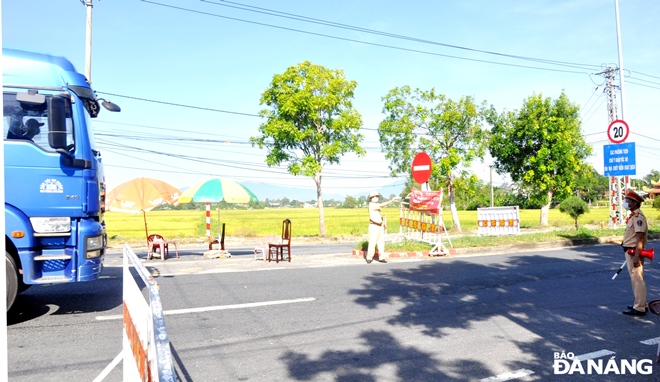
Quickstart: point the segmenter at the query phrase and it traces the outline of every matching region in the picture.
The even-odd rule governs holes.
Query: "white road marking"
[[[505,373],[496,376],[483,379],[480,380],[480,382],[500,382],[507,381],[524,377],[535,373],[531,370],[525,369],[521,369],[515,372]]]
[[[280,300],[250,303],[230,305],[214,306],[196,308],[192,308],[172,310],[163,311],[164,315],[169,315],[193,313],[212,311],[234,309],[251,308],[256,307],[286,304],[315,301],[317,299],[309,296],[309,298],[305,298],[285,300]],[[95,320],[113,320],[122,319],[124,315],[111,315],[107,316],[97,316]]]
[[[121,351],[114,359],[93,381],[94,382],[98,382],[103,381],[112,370],[116,367],[119,362],[123,360],[123,351]]]
[[[588,353],[581,355],[575,356],[575,359],[581,361],[598,358],[615,354],[615,352],[607,350],[608,349],[604,349],[599,351]]]
[[[520,378],[533,374],[535,373],[531,370],[525,369],[521,369],[513,372],[505,373],[491,377],[479,380],[481,382],[502,382]],[[581,361],[603,357],[615,354],[616,353],[605,349],[598,351],[575,356],[574,360],[575,359]]]
[[[640,343],[647,345],[658,345],[656,344],[660,343],[660,337],[659,337],[657,338],[656,338],[640,341]]]

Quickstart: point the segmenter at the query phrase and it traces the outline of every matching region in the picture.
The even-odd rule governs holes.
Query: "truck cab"
[[[83,75],[77,72],[68,60],[62,57],[3,48],[3,130],[5,161],[5,232],[7,275],[7,309],[11,307],[17,295],[30,285],[89,281],[98,279],[102,270],[107,238],[103,217],[105,206],[105,189],[102,157],[95,145],[91,119],[98,115],[100,108],[99,100]],[[119,107],[105,100],[105,107],[112,111],[119,111]]]

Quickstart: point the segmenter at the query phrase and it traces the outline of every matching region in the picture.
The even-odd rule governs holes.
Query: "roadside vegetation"
[[[220,222],[225,224],[226,240],[237,238],[255,242],[265,237],[280,234],[282,220],[288,218],[292,220],[293,241],[305,242],[319,240],[326,242],[352,241],[359,244],[366,241],[368,215],[366,208],[347,209],[333,208],[326,210],[327,237],[319,237],[318,214],[314,208],[278,208],[253,210],[240,209],[219,211]],[[454,248],[506,245],[510,244],[617,236],[623,236],[623,226],[613,229],[607,228],[609,208],[592,208],[580,217],[580,229],[574,229],[575,220],[555,207],[549,211],[549,227],[540,227],[538,209],[520,210],[521,235],[509,236],[478,236],[477,231],[477,211],[458,211],[463,230],[459,235],[452,225],[449,213],[444,219]],[[206,240],[205,211],[187,210],[163,210],[147,212],[148,233],[158,233],[169,239],[174,239],[182,243],[200,243]],[[123,244],[144,245],[146,235],[143,216],[112,212],[107,212],[105,218],[110,245],[115,246]],[[383,212],[388,222],[387,229],[388,234],[392,239],[399,231],[399,208],[385,208]],[[660,212],[649,204],[642,207],[648,219],[651,234],[660,234]],[[429,246],[423,243],[407,243],[400,247],[391,247],[388,242],[388,250],[399,250],[422,251]],[[211,237],[218,237],[218,210],[211,210]],[[601,230],[601,222],[606,227]]]

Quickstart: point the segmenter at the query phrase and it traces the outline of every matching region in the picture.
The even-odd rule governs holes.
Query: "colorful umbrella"
[[[241,203],[258,202],[257,196],[244,186],[237,182],[230,179],[222,178],[214,178],[199,182],[184,191],[179,197],[179,203],[200,202],[204,202],[217,203],[223,201],[227,203]]]
[[[233,180],[224,178],[213,178],[211,179],[199,182],[184,191],[179,198],[179,203],[200,202],[217,203],[224,201],[227,203],[241,203],[258,202],[257,196],[244,186]],[[218,207],[218,237],[220,241],[220,211]],[[211,241],[209,232],[209,243]]]
[[[144,217],[146,237],[149,236],[147,227],[146,212],[151,210],[163,204],[169,204],[178,205],[178,199],[181,192],[180,190],[163,181],[151,178],[136,178],[121,184],[107,193],[106,200],[106,206],[107,210],[117,212],[132,213],[136,214],[142,212]]]

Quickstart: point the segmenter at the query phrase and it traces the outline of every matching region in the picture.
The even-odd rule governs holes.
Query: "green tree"
[[[576,173],[576,178],[575,187],[576,195],[587,202],[590,203],[596,200],[600,200],[609,190],[609,182],[608,178],[598,173],[592,166],[587,164],[579,173]]]
[[[495,161],[495,168],[499,174],[508,173],[514,182],[518,182],[530,192],[530,197],[541,203],[540,225],[548,226],[548,213],[554,196],[561,200],[570,194],[576,182],[575,174],[581,173],[586,165],[584,161],[591,153],[591,148],[586,142],[580,130],[579,107],[571,102],[563,91],[557,100],[534,94],[525,100],[521,111],[505,112],[499,115],[491,108],[488,119],[492,126],[489,150]]]
[[[651,172],[642,178],[650,185],[648,186],[652,187],[652,183],[656,182],[660,182],[660,171],[656,170],[651,170]]]
[[[425,152],[430,156],[433,163],[432,177],[429,183],[432,189],[447,187],[453,223],[456,230],[461,231],[456,205],[454,180],[460,176],[466,176],[467,172],[458,169],[469,167],[473,160],[484,157],[487,139],[487,131],[481,127],[485,105],[478,107],[468,95],[456,102],[433,90],[425,91],[418,89],[413,90],[408,86],[393,89],[383,98],[384,104],[383,112],[386,116],[379,126],[379,135],[382,149],[390,163],[389,168],[392,175],[410,172],[413,158],[419,152]]]
[[[578,217],[590,211],[586,202],[580,198],[575,196],[571,196],[563,201],[559,206],[560,212],[569,214],[573,218],[575,222],[575,229],[578,230]]]
[[[652,208],[660,209],[660,197],[656,197],[653,201],[652,206],[654,207]]]
[[[261,103],[269,108],[259,112],[261,116],[268,120],[259,127],[260,136],[250,138],[251,144],[269,150],[266,160],[267,166],[274,166],[286,163],[291,175],[312,177],[316,185],[319,219],[320,235],[325,237],[326,233],[322,193],[322,173],[324,166],[331,164],[339,164],[342,155],[351,152],[363,157],[365,150],[359,145],[363,138],[358,132],[362,125],[361,115],[353,108],[352,101],[357,82],[346,80],[343,70],[332,70],[306,61],[295,66],[291,66],[283,73],[274,76],[268,89],[262,94]]]
[[[477,208],[488,207],[490,206],[490,186],[486,186],[483,181],[478,178],[474,173],[469,175],[456,178],[454,183],[456,191],[456,202],[457,206],[464,210],[476,210]]]
[[[352,196],[348,195],[347,195],[342,206],[344,208],[355,208],[358,206],[358,202],[356,198]]]

